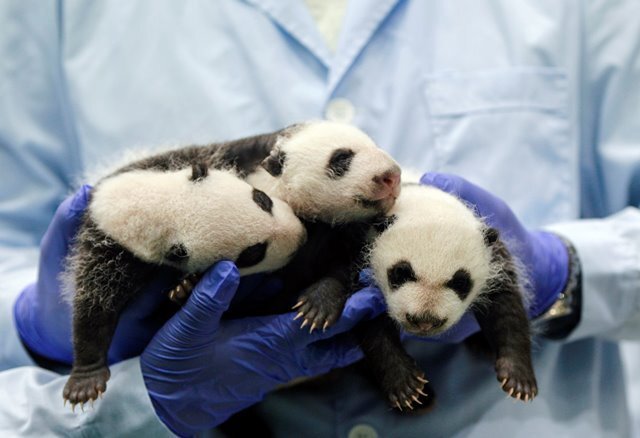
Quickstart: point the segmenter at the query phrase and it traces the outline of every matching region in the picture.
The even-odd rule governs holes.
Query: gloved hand
[[[294,313],[262,317],[221,320],[222,315],[228,307],[238,287],[239,275],[234,263],[222,261],[209,270],[195,288],[188,301],[156,335],[141,356],[141,369],[152,402],[159,418],[175,433],[184,436],[219,425],[233,414],[261,400],[267,392],[298,377],[322,374],[332,369],[345,366],[361,358],[362,354],[351,335],[346,333],[361,320],[375,317],[384,310],[384,301],[379,291],[370,288],[359,291],[348,300],[341,318],[325,332],[318,330],[311,334],[306,330],[301,330],[299,321],[294,321]]]
[[[568,280],[569,268],[569,258],[566,246],[558,236],[552,233],[540,230],[526,230],[505,202],[479,187],[474,185],[460,177],[454,175],[441,173],[426,173],[421,179],[422,184],[430,185],[456,196],[475,208],[476,215],[483,218],[488,225],[497,229],[500,233],[500,237],[507,246],[511,253],[517,257],[525,269],[533,295],[528,310],[529,317],[533,318],[545,312],[557,299],[559,295],[564,289]]]
[[[85,185],[73,195],[64,200],[57,210],[42,240],[37,281],[24,289],[14,303],[14,317],[19,335],[26,346],[32,351],[46,358],[68,364],[72,362],[71,328],[72,324],[70,297],[63,297],[61,293],[60,275],[64,270],[64,262],[89,200],[90,186]],[[174,285],[169,283],[167,278],[158,278],[136,299],[128,306],[122,314],[109,351],[109,362],[111,363],[140,354],[151,338],[175,309],[166,298],[166,292]],[[166,308],[160,305],[167,303]]]

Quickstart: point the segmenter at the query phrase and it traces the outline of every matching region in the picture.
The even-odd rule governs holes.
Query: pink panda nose
[[[400,185],[401,173],[399,168],[394,168],[374,177],[372,179],[376,186],[373,195],[373,200],[380,200],[388,198],[397,198],[400,191]]]

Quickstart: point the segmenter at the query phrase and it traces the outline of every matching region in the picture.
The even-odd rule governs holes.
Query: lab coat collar
[[[299,0],[243,0],[246,2],[260,9],[266,14],[294,39],[318,59],[328,70],[330,67],[333,56],[322,37],[312,16],[303,1]]]
[[[400,0],[349,0],[336,52],[332,54],[320,33],[309,11],[302,0],[243,0],[262,10],[292,37],[308,50],[330,71],[329,76],[328,92],[331,94],[355,60],[365,47],[382,22],[386,19]]]
[[[341,32],[336,53],[332,63],[329,79],[329,92],[332,93],[358,56],[364,49],[376,31],[401,0],[349,0],[345,17]]]

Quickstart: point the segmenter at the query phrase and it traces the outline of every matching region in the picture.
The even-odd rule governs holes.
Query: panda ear
[[[202,180],[207,177],[209,169],[205,162],[192,163],[192,174],[190,180],[194,182],[198,182]]]
[[[492,227],[486,227],[483,232],[485,245],[490,246],[494,244],[499,238],[499,231],[496,229]]]
[[[262,161],[261,165],[271,176],[277,177],[281,175],[286,159],[286,153],[279,149],[275,149],[271,151],[269,156]]]
[[[396,215],[391,215],[389,216],[383,216],[375,218],[372,224],[373,228],[378,234],[382,234],[385,231],[396,221],[397,217]]]

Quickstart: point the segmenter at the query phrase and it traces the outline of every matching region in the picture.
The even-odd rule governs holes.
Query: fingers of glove
[[[278,315],[279,327],[281,334],[291,341],[297,347],[304,346],[316,341],[330,338],[340,333],[347,332],[356,326],[360,321],[370,319],[382,313],[386,308],[382,294],[377,288],[371,287],[367,287],[353,294],[346,302],[345,307],[341,316],[336,323],[324,330],[320,327],[315,328],[312,333],[309,333],[310,328],[307,326],[301,330],[301,321],[294,319],[297,312],[294,312],[282,315]]]
[[[500,218],[508,215],[511,220],[512,214],[505,202],[478,186],[475,185],[463,178],[452,174],[430,172],[423,175],[420,181],[423,184],[433,186],[453,195],[473,205],[476,209],[478,216],[489,219],[489,223],[493,217]]]
[[[237,268],[231,261],[220,261],[208,270],[194,289],[187,302],[168,323],[171,334],[178,343],[184,346],[197,345],[202,342],[211,342],[212,338],[219,326],[221,317],[228,307],[237,289],[240,277]]]

